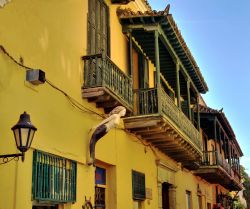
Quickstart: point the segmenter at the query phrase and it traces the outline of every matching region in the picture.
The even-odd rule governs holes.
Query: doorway
[[[165,209],[170,209],[170,205],[169,194],[169,189],[171,185],[172,184],[164,183],[162,185],[162,208]]]

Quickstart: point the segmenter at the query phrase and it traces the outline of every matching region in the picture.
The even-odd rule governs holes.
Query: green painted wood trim
[[[154,39],[155,45],[154,44],[155,48],[155,64],[156,66],[155,65],[156,69],[156,81],[158,86],[160,83],[160,65],[159,50],[159,35],[158,31],[154,31],[154,37],[155,41]]]
[[[197,97],[197,128],[200,133],[200,117],[199,104],[199,94]]]
[[[217,137],[217,121],[215,118],[214,123],[214,132],[215,146],[215,150],[217,153],[217,140],[218,142]],[[217,162],[217,157],[216,160]]]
[[[191,119],[191,107],[189,106],[191,106],[190,91],[190,81],[188,78],[187,83],[187,95],[188,99],[187,97],[188,107],[188,115],[190,121]]]
[[[159,46],[159,34],[157,30],[154,31],[155,51],[155,57],[156,73],[156,85],[157,89],[158,105],[158,113],[161,113],[162,112],[162,108],[161,101],[163,101],[159,98],[161,98],[161,85],[160,81],[161,83],[160,76],[160,63]]]
[[[111,91],[119,98],[121,103],[125,103],[128,109],[132,109],[133,101],[133,93],[132,78],[124,73],[108,56],[103,53],[101,54],[89,55],[83,57],[85,69],[87,69],[87,72],[85,72],[84,83],[83,88],[106,87]]]
[[[39,151],[35,150],[33,153],[33,161],[32,184],[32,200],[47,201],[56,203],[67,202],[76,202],[76,171],[77,165],[75,161],[70,160],[57,156]]]
[[[221,133],[221,128],[219,126],[219,143],[220,149],[220,153],[222,153],[222,146]]]
[[[181,68],[185,74],[190,80],[192,86],[197,94],[199,93],[199,92],[192,80],[183,64],[182,63],[175,51],[170,43],[163,30],[160,26],[158,30],[160,35],[161,36],[159,36],[165,46],[169,51],[173,58],[173,60],[176,64],[178,62]]]
[[[191,78],[188,73],[187,70],[182,63],[179,57],[176,53],[174,49],[170,43],[162,28],[159,24],[154,24],[150,25],[144,24],[139,24],[137,25],[127,25],[123,26],[123,33],[127,33],[132,30],[140,29],[144,29],[146,31],[158,31],[159,35],[159,37],[166,48],[170,54],[172,58],[175,63],[179,62],[180,65],[185,75],[191,80],[191,84],[196,93],[200,93],[199,92]]]
[[[133,44],[132,35],[130,31],[129,36],[129,55],[130,67],[129,65],[130,73],[129,71],[131,77],[133,74]]]
[[[184,139],[191,144],[201,153],[202,145],[201,140],[201,136],[200,132],[196,129],[192,123],[182,111],[176,105],[172,99],[167,94],[161,86],[160,87],[148,89],[139,89],[134,91],[137,110],[138,110],[136,118],[145,117],[163,116],[166,119],[183,135]],[[159,108],[162,111],[159,114]],[[162,107],[157,106],[160,104]],[[161,103],[158,103],[159,99]]]
[[[231,157],[231,146],[229,142],[229,140],[227,137],[227,142],[228,148],[229,160],[228,158],[230,166],[232,166]]]
[[[180,80],[179,76],[180,68],[179,62],[177,62],[176,65],[176,82],[177,96],[177,105],[180,109],[181,107],[181,101],[180,96],[181,98],[180,93]]]

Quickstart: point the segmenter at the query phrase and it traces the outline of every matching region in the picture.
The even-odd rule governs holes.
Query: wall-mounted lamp
[[[30,115],[25,112],[24,113],[20,115],[20,119],[19,119],[18,123],[11,128],[14,134],[16,145],[18,149],[21,153],[12,154],[0,155],[0,158],[2,158],[4,163],[8,162],[9,161],[8,158],[17,158],[21,157],[22,161],[24,161],[25,152],[30,148],[35,132],[38,129],[31,123],[30,119]]]

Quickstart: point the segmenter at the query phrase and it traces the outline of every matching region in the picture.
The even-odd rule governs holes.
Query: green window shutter
[[[96,33],[96,25],[95,10],[96,0],[89,0],[88,3],[88,35],[87,48],[88,46],[88,54],[95,54],[95,48],[96,37],[95,39]]]
[[[72,202],[76,202],[76,176],[77,166],[76,162],[63,158],[53,155],[35,150],[33,153],[33,160],[32,183],[32,200],[44,201],[48,201],[58,203],[65,202],[63,203]]]
[[[88,41],[87,39],[88,54],[95,54],[102,53],[103,50],[105,54],[110,55],[109,36],[110,31],[109,26],[109,9],[108,7],[103,0],[89,0],[88,3],[89,7],[88,12]]]
[[[132,171],[132,187],[133,199],[138,200],[144,200],[145,198],[146,189],[145,186],[145,174],[135,171]]]

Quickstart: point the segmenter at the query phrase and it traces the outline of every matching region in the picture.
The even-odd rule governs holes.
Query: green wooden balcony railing
[[[81,57],[84,61],[84,88],[105,87],[112,91],[112,92],[126,103],[130,107],[132,107],[133,99],[133,95],[132,78],[125,74],[109,57],[102,54],[98,54],[94,55],[90,55]]]
[[[224,159],[223,158],[221,154],[220,154],[216,151],[207,151],[203,152],[203,154],[202,165],[211,166],[220,166],[231,176],[232,169],[231,168],[230,164]]]
[[[240,184],[241,184],[241,179],[240,174],[236,171],[234,170],[234,166],[230,166],[230,164],[226,161],[228,160],[223,159],[222,155],[216,151],[205,151],[204,153],[203,151],[202,165],[207,166],[221,166],[231,177],[233,179]]]
[[[200,151],[202,147],[201,142],[201,137],[199,132],[192,123],[180,109],[176,106],[174,102],[170,97],[164,90],[161,86],[157,88],[141,89],[134,91],[135,113],[137,115],[163,114],[165,116],[183,133],[184,133],[193,144],[196,145]]]
[[[34,200],[59,203],[61,202],[65,203],[70,202],[76,202],[76,176],[77,166],[76,162],[63,158],[35,150],[33,154],[33,162],[32,185],[32,199]]]

